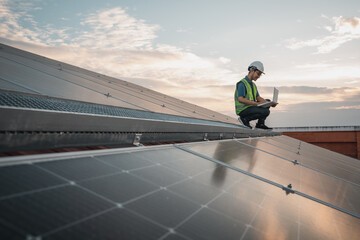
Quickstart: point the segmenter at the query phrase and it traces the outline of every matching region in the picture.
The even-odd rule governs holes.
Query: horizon
[[[265,1],[254,1],[263,4],[251,10],[257,14],[253,19],[251,13],[245,11],[240,14],[235,10],[252,8],[250,4],[233,1],[229,5],[215,1],[207,4],[202,1],[185,1],[180,4],[159,1],[149,4],[145,1],[108,1],[101,3],[94,1],[79,1],[75,3],[54,1],[14,1],[0,0],[1,23],[0,42],[27,51],[103,74],[125,80],[235,118],[233,98],[236,83],[247,74],[247,67],[252,61],[259,60],[264,63],[266,75],[262,76],[256,83],[262,97],[271,99],[273,86],[279,89],[279,106],[272,109],[266,125],[275,127],[342,126],[360,126],[360,6],[354,1],[333,1],[324,8],[321,1],[314,3],[307,1],[289,3],[285,1],[275,6]],[[210,18],[218,12],[218,20]],[[206,11],[198,12],[205,4]],[[254,38],[244,38],[244,33]],[[304,16],[300,14],[308,10]]]

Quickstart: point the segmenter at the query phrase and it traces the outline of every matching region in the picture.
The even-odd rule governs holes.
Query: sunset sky
[[[94,0],[29,0],[25,1],[9,0],[0,0],[0,42],[25,50],[88,69],[135,83],[189,102],[235,117],[233,100],[235,84],[247,74],[247,67],[253,61],[258,60],[264,62],[265,74],[256,82],[261,95],[265,98],[271,98],[274,85],[280,90],[278,107],[274,108],[266,124],[273,127],[300,126],[360,126],[360,2],[355,0],[323,1],[288,1],[190,0],[177,1],[173,0],[135,0],[131,1],[113,0],[98,1]]]

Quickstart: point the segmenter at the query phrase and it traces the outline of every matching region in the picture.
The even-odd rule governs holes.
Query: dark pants
[[[256,124],[263,124],[265,123],[265,119],[269,116],[270,112],[270,109],[268,108],[264,108],[255,106],[253,107],[249,107],[244,110],[240,112],[239,116],[246,119],[246,120],[250,121],[258,119],[258,123]]]

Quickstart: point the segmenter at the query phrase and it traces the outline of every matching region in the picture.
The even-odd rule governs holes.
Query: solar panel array
[[[0,165],[0,239],[7,239],[357,239],[360,235],[360,163],[356,160],[284,136],[243,139],[239,139],[170,145],[106,150],[78,153],[56,154],[1,158]]]
[[[164,142],[198,141],[204,139],[227,139],[235,137],[262,136],[280,135],[280,133],[260,130],[253,130],[243,127],[236,119],[180,100],[172,97],[125,81],[100,74],[5,45],[0,43],[0,115],[6,116],[0,119],[0,153],[9,153],[19,151],[45,150],[74,147],[109,146],[128,146],[134,144],[142,144]]]
[[[30,94],[40,95],[83,102],[145,111],[213,121],[217,121],[239,125],[238,121],[234,118],[219,113],[175,98],[123,80],[118,79],[90,71],[24,51],[0,43],[0,89]]]

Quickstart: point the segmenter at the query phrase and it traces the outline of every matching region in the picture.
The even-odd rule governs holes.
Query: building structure
[[[282,128],[278,128],[275,130],[283,132],[283,135],[289,136],[315,145],[351,157],[355,158],[360,159],[360,126],[339,126],[335,127],[331,126],[327,126],[323,127],[304,127]]]

